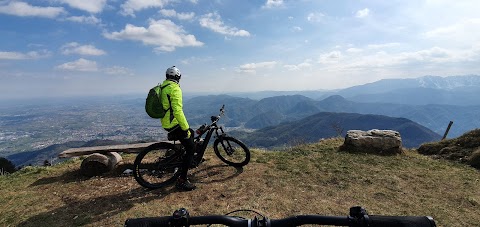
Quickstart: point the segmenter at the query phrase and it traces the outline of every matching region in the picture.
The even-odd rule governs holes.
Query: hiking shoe
[[[196,186],[188,180],[182,179],[179,178],[176,183],[176,188],[182,190],[186,191],[190,191],[196,189]]]

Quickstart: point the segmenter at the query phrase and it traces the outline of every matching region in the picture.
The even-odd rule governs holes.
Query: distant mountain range
[[[252,146],[269,147],[276,147],[284,145],[295,145],[296,143],[311,142],[315,142],[322,138],[329,138],[339,136],[344,136],[347,131],[353,129],[359,130],[382,129],[394,130],[400,132],[404,147],[417,147],[421,144],[426,142],[437,141],[442,137],[429,129],[410,120],[403,118],[396,118],[379,115],[348,113],[340,113],[323,112],[295,121],[283,123],[278,125],[264,128],[249,133],[235,132],[234,134]]]
[[[417,78],[397,79],[384,79],[371,83],[369,83],[344,89],[338,92],[340,95],[351,96],[368,93],[381,93],[388,92],[394,90],[412,88],[425,88],[445,90],[452,90],[465,87],[480,87],[480,76],[476,75],[468,75],[464,76],[451,76],[447,77],[433,76],[426,76]]]
[[[471,75],[469,76],[453,76],[449,77],[427,76],[418,78],[406,79],[386,79],[364,85],[356,86],[341,90],[335,93],[353,101],[373,103],[390,103],[414,105],[442,104],[449,105],[460,105],[464,106],[473,105],[480,105],[480,100],[478,97],[480,94],[480,76]]]
[[[247,93],[230,93],[230,95],[258,100],[268,97],[290,95],[300,95],[317,100],[321,100],[333,95],[339,95],[349,100],[364,103],[388,103],[414,105],[426,105],[433,104],[470,106],[471,105],[480,105],[480,99],[476,98],[480,95],[480,75],[466,75],[464,76],[451,76],[447,77],[433,76],[426,76],[417,78],[399,79],[384,79],[374,82],[338,90],[297,91],[267,91]]]
[[[279,125],[267,127],[248,133],[244,131],[234,131],[228,133],[245,141],[249,146],[260,147],[277,147],[295,145],[308,142],[315,142],[322,138],[329,138],[337,136],[343,136],[347,130],[354,129],[364,130],[375,129],[383,129],[396,130],[401,134],[404,147],[417,147],[423,143],[432,141],[436,141],[440,139],[440,135],[416,123],[404,118],[395,118],[378,115],[368,115],[352,113],[334,113],[322,112],[296,121],[280,123]],[[102,140],[99,139],[90,141],[71,141],[64,143],[51,145],[39,150],[17,153],[7,156],[7,159],[11,161],[15,166],[42,165],[46,159],[53,164],[58,158],[58,154],[70,148],[125,144],[126,142],[110,140]]]
[[[323,137],[343,135],[350,129],[389,129],[398,130],[402,135],[404,146],[413,147],[425,142],[440,139],[450,120],[454,123],[447,138],[457,137],[466,132],[480,127],[480,76],[465,76],[440,77],[430,76],[412,79],[389,79],[335,91],[304,91],[300,92],[288,91],[284,92],[278,91],[250,93],[238,93],[234,95],[210,95],[184,98],[184,109],[191,126],[195,127],[209,121],[211,115],[217,115],[220,107],[225,104],[226,114],[220,123],[228,127],[237,127],[239,131],[247,129],[257,130],[249,135],[237,132],[249,144],[263,146],[275,146],[302,140],[313,141]],[[35,101],[32,108],[24,111],[15,103],[0,104],[0,126],[7,131],[0,132],[0,144],[3,150],[14,155],[7,156],[17,165],[24,165],[41,162],[70,147],[87,146],[86,142],[64,142],[67,137],[63,132],[73,133],[79,131],[89,139],[116,138],[120,135],[137,140],[142,138],[157,139],[162,134],[159,122],[148,118],[144,110],[145,97],[118,96],[114,97],[100,97],[76,98],[72,100],[48,100],[44,104]],[[41,144],[52,138],[62,141],[61,144],[46,147],[40,150],[25,152],[16,156],[18,151],[10,149],[17,147],[25,147],[25,141]],[[52,120],[52,116],[65,120],[65,122]]]
[[[448,135],[449,138],[459,136],[466,132],[476,128],[480,128],[480,106],[464,106],[442,105],[414,105],[383,103],[363,103],[350,101],[338,95],[334,95],[319,101],[298,95],[288,96],[280,96],[267,98],[257,101],[246,98],[240,98],[223,95],[218,96],[198,97],[185,102],[185,111],[189,120],[192,125],[198,125],[207,122],[210,116],[218,113],[217,110],[222,104],[226,104],[226,117],[221,121],[230,127],[242,127],[254,129],[260,129],[264,127],[274,126],[283,122],[295,121],[320,112],[328,112],[353,113],[383,115],[393,117],[407,118],[430,129],[436,133],[442,135],[445,131],[449,122],[453,121],[454,123]],[[210,111],[206,111],[206,107],[210,107]]]

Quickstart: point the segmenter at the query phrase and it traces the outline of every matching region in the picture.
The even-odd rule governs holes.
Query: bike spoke
[[[247,147],[241,142],[234,138],[229,137],[225,137],[215,142],[214,147],[216,153],[219,158],[226,163],[233,166],[242,166],[246,165],[249,161],[250,157],[250,153]]]
[[[146,151],[140,155],[139,160],[136,160],[135,164],[136,166],[135,175],[135,179],[143,186],[149,188],[157,188],[165,185],[172,181],[176,176],[178,172],[181,161],[178,155],[173,154],[168,152],[168,151],[164,149],[162,150],[152,150]]]

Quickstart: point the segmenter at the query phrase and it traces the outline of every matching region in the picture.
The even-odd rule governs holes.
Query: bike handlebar
[[[436,227],[436,225],[432,217],[428,216],[399,216],[401,217],[395,216],[379,216],[371,215],[369,216],[368,216],[370,220],[369,226],[372,227],[379,227],[383,226],[396,227],[404,227],[408,226],[415,227]]]
[[[229,226],[237,227],[252,226],[247,224],[250,222],[251,224],[251,220],[236,218],[237,217],[218,215],[212,215],[210,216],[202,216],[190,217],[185,225],[178,225],[174,224],[174,218],[171,216],[167,216],[152,218],[127,219],[125,223],[125,227],[155,227],[176,226],[198,225],[215,224],[221,224]]]
[[[266,218],[258,219],[245,219],[237,217],[222,215],[194,216],[189,216],[188,211],[182,209],[175,211],[174,216],[168,216],[145,218],[127,219],[125,223],[125,227],[145,227],[170,226],[174,227],[181,226],[215,224],[219,224],[236,227],[252,227],[299,226],[307,224],[330,225],[339,226],[362,227],[381,227],[385,226],[394,227],[436,227],[434,220],[428,216],[390,216],[368,215],[365,212],[357,214],[352,213],[348,216],[332,216],[310,215],[301,215],[278,219],[270,219]],[[184,212],[182,216],[177,215],[179,211]]]
[[[200,138],[203,133],[207,131],[220,120],[221,116],[224,115],[225,109],[225,105],[222,105],[219,115],[215,116],[211,116],[211,121],[213,122],[209,125],[206,124],[206,123],[201,126],[196,130],[195,131],[195,132],[197,135],[196,139]]]
[[[223,104],[220,110],[220,111],[219,115],[215,116],[213,116],[211,117],[212,123],[213,124],[217,123],[219,119],[220,119],[223,114],[224,116],[225,109],[225,105]]]

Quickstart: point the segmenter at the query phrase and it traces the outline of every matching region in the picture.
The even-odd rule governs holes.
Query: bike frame
[[[196,147],[196,151],[198,159],[200,159],[196,161],[198,161],[202,159],[205,153],[206,149],[209,144],[210,140],[215,132],[215,138],[218,139],[224,136],[225,136],[225,131],[224,133],[223,127],[219,127],[216,122],[213,122],[209,127],[209,128],[203,140],[203,142],[200,147]],[[199,144],[199,143],[202,139],[203,134],[196,137],[195,138],[195,144]],[[220,129],[221,133],[219,135],[219,131]]]
[[[141,151],[135,160],[134,164],[135,168],[134,177],[144,187],[152,189],[162,187],[170,182],[179,175],[178,170],[182,168],[183,163],[185,156],[185,149],[182,144],[174,140],[170,140],[153,144]],[[228,137],[222,127],[216,124],[224,114],[224,106],[221,107],[219,116],[211,116],[211,125],[203,124],[197,131],[197,136],[193,138],[195,146],[192,162],[188,168],[193,168],[197,167],[204,161],[203,157],[212,137],[216,137],[213,143],[213,150],[220,160],[231,166],[237,167],[241,167],[249,163],[250,157],[250,152],[244,143],[232,137]],[[242,162],[231,161],[229,157],[238,149],[237,146],[232,147],[232,144],[238,145],[245,154],[245,156]],[[153,150],[164,150],[165,154],[159,154],[154,163],[149,163],[150,159],[145,163],[142,161],[148,153]],[[144,179],[142,171],[148,171],[149,175],[159,178],[163,178],[157,183],[153,183],[148,179]]]
[[[224,107],[223,105],[221,111],[220,115],[212,117],[212,122],[208,127],[207,133],[203,133],[195,137],[194,138],[194,142],[196,146],[196,149],[195,151],[196,155],[196,162],[198,165],[200,161],[203,157],[205,153],[206,149],[209,144],[210,140],[214,134],[215,132],[215,136],[216,140],[220,139],[226,135],[225,131],[224,131],[223,127],[217,125],[217,123],[223,113],[223,109]],[[177,150],[176,151],[175,155],[182,157],[184,154],[182,149],[180,149],[184,147],[180,144],[180,148],[174,141],[173,146],[174,144],[173,149]],[[202,136],[205,135],[204,139],[203,137],[203,142],[200,147],[197,147],[197,146],[202,140]],[[230,144],[227,140],[228,146],[230,146]],[[226,146],[223,143],[222,146]],[[219,133],[219,129],[220,131],[222,133]]]

